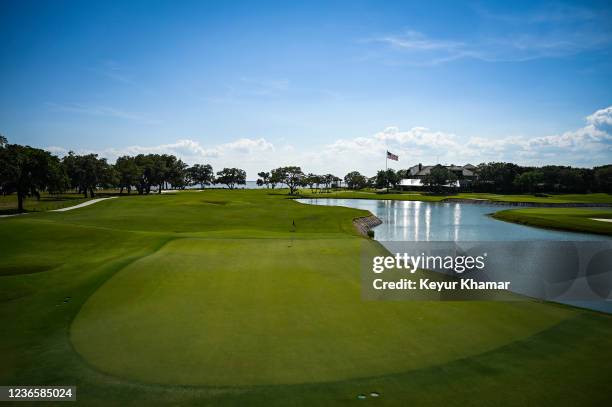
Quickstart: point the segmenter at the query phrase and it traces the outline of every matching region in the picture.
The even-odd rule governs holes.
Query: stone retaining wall
[[[383,223],[381,219],[373,215],[369,215],[371,216],[357,218],[353,219],[353,223],[360,234],[368,238],[368,231],[377,226]]]

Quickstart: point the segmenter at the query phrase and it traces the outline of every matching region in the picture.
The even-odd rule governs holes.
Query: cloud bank
[[[307,172],[345,174],[354,169],[371,176],[379,169],[384,167],[385,151],[389,150],[400,156],[400,162],[390,164],[395,168],[407,168],[417,163],[430,164],[437,163],[452,164],[477,163],[493,161],[509,161],[524,165],[536,165],[556,164],[588,167],[612,163],[612,105],[587,116],[583,127],[560,134],[537,137],[511,137],[492,139],[477,137],[461,137],[452,133],[433,130],[423,127],[415,127],[403,131],[396,127],[389,127],[368,137],[340,138],[326,145],[302,149],[289,145],[277,146],[264,138],[240,138],[230,142],[211,146],[204,146],[194,139],[181,139],[173,143],[150,146],[130,146],[123,148],[112,148],[96,151],[74,149],[78,153],[96,153],[112,162],[119,156],[153,153],[162,154],[174,154],[190,164],[199,163],[211,163],[216,170],[226,167],[238,167],[246,170],[249,179],[255,179],[257,172],[274,168],[283,165],[299,165]],[[46,150],[59,155],[67,154],[68,148],[49,145]]]

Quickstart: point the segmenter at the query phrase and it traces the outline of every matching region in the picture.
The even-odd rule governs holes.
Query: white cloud
[[[612,163],[612,136],[611,132],[612,114],[612,106],[598,111],[587,117],[585,126],[562,134],[529,138],[525,137],[509,137],[494,139],[488,139],[477,137],[460,137],[452,133],[431,130],[423,127],[415,127],[404,132],[395,127],[389,127],[369,137],[362,137],[338,140],[328,145],[322,150],[325,157],[322,162],[333,160],[347,164],[344,170],[352,167],[371,174],[381,167],[386,149],[400,155],[400,163],[391,163],[394,168],[405,168],[420,162],[427,164],[437,163],[456,164],[471,162],[475,164],[490,161],[510,161],[526,165],[558,164],[587,166],[600,165]]]
[[[601,131],[608,132],[608,133],[612,132],[612,106],[604,109],[601,109],[590,115],[586,118],[587,122],[595,128]]]
[[[274,145],[263,138],[256,139],[242,138],[235,141],[229,143],[223,144],[218,147],[219,151],[227,153],[228,152],[233,152],[238,153],[249,154],[259,152],[270,151],[274,151]]]
[[[173,143],[148,146],[134,145],[121,148],[109,148],[100,150],[82,149],[74,149],[75,153],[80,154],[96,153],[101,157],[107,158],[109,162],[113,162],[119,157],[125,155],[152,154],[170,154],[175,155],[189,164],[200,163],[210,163],[216,167],[238,167],[247,169],[248,173],[253,176],[259,171],[268,167],[267,162],[273,162],[276,149],[272,143],[263,138],[252,139],[248,138],[241,138],[230,142],[209,147],[205,147],[197,141],[190,139],[180,139]],[[50,146],[45,149],[59,156],[65,156],[70,149],[57,146]],[[286,147],[282,147],[284,152],[290,151]]]
[[[344,174],[354,169],[371,176],[385,165],[385,151],[389,150],[401,156],[399,162],[388,162],[393,169],[407,168],[420,162],[424,164],[442,163],[451,164],[478,163],[492,161],[509,161],[525,165],[561,164],[587,167],[612,163],[612,106],[597,111],[585,118],[585,126],[562,134],[537,137],[509,137],[493,139],[478,137],[464,137],[451,133],[433,130],[423,127],[416,127],[403,131],[396,127],[388,127],[372,136],[338,139],[326,145],[303,149],[287,144],[277,146],[264,138],[242,138],[229,142],[207,147],[192,139],[180,139],[174,143],[151,146],[130,146],[123,148],[113,148],[97,151],[75,151],[80,154],[95,152],[113,162],[118,156],[144,153],[173,154],[190,164],[199,163],[211,163],[216,170],[226,167],[238,167],[246,170],[249,179],[255,179],[257,172],[285,165],[300,165],[305,172]],[[61,156],[68,151],[66,147],[51,146],[46,149]]]

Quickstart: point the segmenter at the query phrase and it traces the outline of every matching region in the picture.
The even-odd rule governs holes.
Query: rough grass
[[[36,212],[52,210],[74,205],[87,201],[90,198],[84,198],[82,194],[54,194],[42,193],[40,199],[38,199],[31,197],[24,199],[24,211],[29,212]],[[16,194],[6,195],[7,196],[0,195],[0,215],[13,214],[18,212],[17,210],[18,204]]]
[[[45,271],[0,276],[0,352],[0,384],[76,384],[79,405],[325,405],[355,402],[357,394],[379,391],[378,405],[610,405],[609,379],[612,375],[612,318],[608,315],[540,302],[370,302],[361,300],[356,260],[363,251],[379,252],[379,244],[357,236],[350,219],[365,214],[354,209],[303,205],[265,191],[205,191],[153,196],[121,198],[64,213],[36,213],[23,217],[0,219],[0,258],[14,270],[45,266]],[[212,205],[201,200],[230,202],[226,205]]]
[[[492,215],[496,219],[533,226],[579,232],[585,232],[601,234],[612,235],[612,222],[607,222],[594,220],[591,218],[598,218],[607,219],[612,218],[612,210],[599,210],[575,208],[532,208],[528,209],[516,209],[500,211]]]

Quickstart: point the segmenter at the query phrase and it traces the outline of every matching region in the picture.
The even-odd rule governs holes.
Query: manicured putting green
[[[85,304],[71,327],[71,337],[76,350],[98,369],[116,376],[144,382],[166,384],[232,386],[321,382],[376,376],[426,367],[485,352],[534,334],[558,323],[574,314],[571,310],[529,302],[503,303],[372,302],[361,300],[359,273],[360,251],[373,255],[381,253],[378,245],[358,238],[324,239],[174,239],[156,253],[137,261],[119,272],[97,291]]]

